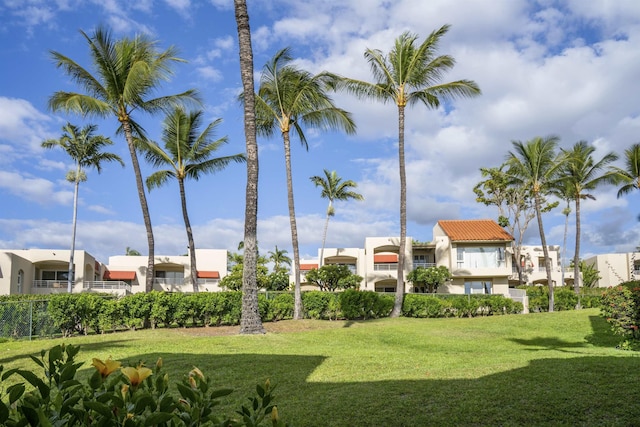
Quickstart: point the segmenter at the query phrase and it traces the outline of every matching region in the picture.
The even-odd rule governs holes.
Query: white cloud
[[[63,205],[68,205],[72,202],[73,195],[73,191],[56,191],[54,185],[51,181],[41,178],[33,178],[25,177],[17,173],[0,171],[0,187],[13,194],[21,198],[35,202],[44,205],[58,204]]]
[[[217,69],[212,66],[206,66],[202,67],[198,67],[196,71],[203,79],[208,80],[214,82],[218,82],[223,80],[223,75],[220,70]]]
[[[4,97],[0,96],[0,140],[5,141],[12,145],[17,147],[26,146],[34,151],[39,150],[42,141],[52,136],[45,126],[52,118],[38,111],[29,101],[22,99]]]

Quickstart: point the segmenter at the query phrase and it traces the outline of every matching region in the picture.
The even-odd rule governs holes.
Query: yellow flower
[[[152,374],[152,370],[148,368],[141,366],[136,367],[126,367],[121,369],[122,373],[127,377],[132,387],[136,387]]]
[[[123,384],[121,388],[121,394],[123,399],[126,399],[126,396],[129,390],[129,385],[125,384]]]
[[[117,361],[114,361],[110,358],[103,362],[102,360],[95,358],[92,359],[92,364],[98,371],[103,379],[107,377],[121,366],[121,362]]]

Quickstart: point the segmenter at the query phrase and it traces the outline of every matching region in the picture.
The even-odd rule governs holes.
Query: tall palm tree
[[[625,168],[616,167],[615,169],[617,182],[622,184],[616,196],[619,198],[635,190],[640,190],[640,143],[634,144],[624,152]]]
[[[252,334],[265,333],[259,313],[257,274],[258,265],[257,230],[258,192],[258,151],[256,131],[256,122],[253,57],[249,19],[246,0],[234,0],[234,10],[238,35],[240,71],[244,95],[244,128],[246,145],[247,167],[247,177],[245,201],[245,218],[243,248],[246,248],[243,261],[242,308],[240,334]]]
[[[279,250],[276,244],[274,251],[268,251],[268,260],[274,262],[274,269],[273,267],[274,272],[278,272],[283,268],[282,265],[286,265],[291,266],[292,260],[288,255],[287,257],[288,250],[284,249]]]
[[[323,233],[322,244],[319,263],[320,268],[323,264],[324,259],[323,257],[328,226],[330,217],[335,215],[335,210],[333,204],[334,200],[339,200],[346,201],[351,199],[356,200],[362,200],[365,198],[360,194],[350,190],[356,188],[357,184],[353,180],[342,181],[342,178],[337,175],[336,171],[330,171],[324,170],[325,177],[317,176],[309,177],[316,187],[322,188],[321,197],[329,200],[329,202],[326,214],[326,219]]]
[[[42,147],[48,149],[56,147],[62,148],[72,159],[75,163],[75,170],[70,171],[66,177],[67,181],[74,183],[74,191],[71,246],[68,273],[68,292],[71,293],[74,279],[74,257],[77,222],[77,207],[80,182],[86,181],[85,168],[95,168],[99,174],[102,169],[102,162],[109,161],[117,161],[124,167],[122,159],[116,154],[100,151],[106,146],[114,144],[110,139],[101,135],[94,135],[97,125],[88,125],[80,129],[68,122],[62,129],[64,134],[58,139],[48,139],[42,142]]]
[[[181,103],[198,101],[195,91],[191,90],[178,94],[152,98],[162,82],[172,75],[171,64],[182,61],[175,56],[177,52],[175,48],[171,47],[164,51],[157,51],[156,42],[138,34],[133,39],[125,38],[113,41],[109,30],[99,26],[91,36],[82,31],[82,35],[89,44],[91,59],[94,67],[93,74],[70,58],[52,50],[51,54],[57,67],[62,69],[83,89],[85,93],[57,91],[49,99],[49,108],[53,111],[75,112],[85,116],[116,117],[120,125],[118,132],[123,133],[130,153],[140,203],[147,235],[149,253],[145,288],[147,292],[153,290],[154,268],[154,239],[144,186],[133,137],[144,138],[144,129],[131,117],[135,110],[151,113],[169,109]]]
[[[544,138],[538,137],[524,143],[520,141],[512,141],[514,151],[510,151],[507,157],[508,175],[513,185],[523,186],[530,189],[534,198],[534,204],[544,258],[549,292],[549,312],[554,311],[554,297],[550,261],[542,219],[543,205],[545,196],[551,193],[552,189],[558,185],[559,173],[563,166],[564,161],[556,152],[559,138],[555,136],[549,136]]]
[[[199,133],[199,128],[202,123],[203,110],[194,111],[187,113],[182,107],[177,107],[164,118],[162,138],[164,149],[156,143],[149,141],[145,141],[139,146],[145,153],[146,160],[155,168],[168,168],[157,171],[146,178],[147,187],[150,191],[165,184],[171,178],[175,178],[178,182],[182,211],[187,235],[190,259],[191,281],[194,292],[198,292],[195,246],[192,230],[187,210],[186,197],[184,181],[188,178],[198,180],[202,175],[222,170],[232,162],[245,162],[244,153],[221,157],[212,157],[220,147],[228,142],[227,137],[213,140],[216,128],[221,122],[221,118],[212,122]]]
[[[290,146],[290,131],[293,130],[298,136],[302,145],[308,149],[307,141],[302,128],[308,126],[322,130],[341,129],[350,134],[355,133],[355,125],[349,113],[336,107],[328,94],[334,78],[326,72],[314,75],[293,65],[289,49],[285,48],[277,52],[273,58],[265,65],[260,78],[260,85],[256,98],[256,108],[258,133],[263,136],[270,136],[279,131],[283,137],[289,213],[291,230],[294,262],[294,319],[302,319],[302,303],[300,287],[300,270],[298,240],[294,202]]]
[[[400,184],[400,235],[396,295],[394,307],[390,316],[397,317],[401,314],[404,291],[404,279],[403,275],[405,258],[406,228],[406,183],[404,131],[405,125],[405,107],[421,103],[432,110],[438,108],[444,101],[461,97],[470,97],[479,95],[481,91],[475,82],[468,80],[459,80],[446,83],[442,82],[445,73],[455,66],[455,59],[448,55],[436,56],[440,39],[449,31],[450,25],[445,25],[431,33],[421,44],[417,45],[418,35],[406,32],[396,39],[394,46],[386,57],[380,50],[367,49],[364,55],[370,66],[375,82],[372,83],[353,79],[344,79],[338,83],[338,88],[343,87],[360,98],[367,99],[372,98],[386,103],[391,101],[396,105],[398,113],[398,149]]]
[[[562,171],[563,179],[562,186],[567,189],[566,195],[575,202],[576,233],[574,259],[574,292],[579,295],[580,277],[580,251],[581,229],[581,200],[591,199],[595,200],[594,196],[589,192],[606,183],[615,183],[617,172],[609,166],[619,158],[615,153],[609,152],[597,161],[593,157],[596,148],[584,141],[579,141],[573,145],[571,150],[561,150],[566,158]]]

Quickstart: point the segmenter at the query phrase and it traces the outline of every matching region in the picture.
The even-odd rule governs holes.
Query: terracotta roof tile
[[[515,239],[493,220],[440,220],[438,224],[452,241],[510,241]]]
[[[220,278],[220,275],[218,271],[197,271],[197,278],[201,278],[218,279]]]
[[[136,276],[136,272],[134,271],[112,271],[106,270],[103,276],[104,280],[134,280]]]
[[[300,264],[300,270],[303,271],[307,271],[318,268],[318,264]]]

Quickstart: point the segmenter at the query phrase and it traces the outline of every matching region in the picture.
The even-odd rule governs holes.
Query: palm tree
[[[68,292],[71,293],[74,279],[74,257],[77,221],[77,207],[80,182],[86,181],[85,168],[95,168],[99,174],[102,169],[101,163],[105,161],[117,161],[124,167],[122,159],[115,154],[100,151],[106,146],[114,144],[109,138],[99,135],[94,135],[97,125],[88,125],[80,129],[68,122],[62,129],[64,134],[58,139],[49,139],[42,142],[42,147],[48,149],[56,147],[62,148],[75,162],[75,170],[69,172],[66,177],[67,181],[74,183],[73,215],[72,224],[72,237],[68,273]]]
[[[360,200],[364,199],[362,195],[350,190],[358,186],[353,180],[342,181],[342,178],[337,175],[336,171],[324,170],[325,177],[317,176],[313,176],[310,178],[316,187],[322,187],[321,197],[329,200],[329,204],[327,209],[320,256],[319,267],[323,265],[324,258],[323,257],[328,226],[330,217],[335,215],[335,210],[333,204],[334,200],[339,200],[346,201],[351,199]]]
[[[596,148],[584,141],[576,142],[571,150],[561,150],[566,158],[562,171],[563,179],[563,185],[567,190],[567,196],[575,202],[576,233],[574,259],[574,292],[579,295],[580,277],[580,251],[581,229],[581,200],[589,199],[595,200],[594,196],[588,192],[605,183],[615,183],[617,172],[609,166],[619,158],[615,153],[610,152],[597,161],[593,157]]]
[[[309,126],[319,129],[341,129],[350,134],[355,133],[355,126],[349,113],[336,107],[328,93],[334,78],[327,73],[322,73],[315,75],[291,65],[292,59],[289,48],[279,50],[265,66],[261,75],[259,88],[256,98],[256,109],[258,128],[258,133],[263,136],[270,136],[279,130],[283,138],[288,199],[294,262],[294,319],[302,319],[302,304],[300,286],[300,270],[298,240],[294,203],[290,146],[290,131],[293,130],[298,136],[303,146],[308,149],[307,141],[303,131],[303,126]]]
[[[507,159],[508,168],[507,173],[513,185],[522,186],[530,189],[534,198],[534,204],[545,262],[549,295],[549,311],[553,312],[554,308],[553,281],[551,275],[551,268],[542,219],[544,197],[552,191],[557,186],[559,178],[559,172],[563,166],[564,162],[556,153],[559,138],[555,136],[550,136],[545,138],[537,137],[525,143],[518,141],[512,141],[514,151],[509,153]]]
[[[140,252],[135,249],[128,247],[126,247],[125,254],[127,256],[139,256],[141,255]]]
[[[400,235],[396,295],[394,307],[390,316],[395,317],[400,316],[404,294],[404,280],[403,276],[405,257],[406,227],[406,180],[404,139],[405,117],[405,107],[421,103],[432,110],[438,108],[443,101],[461,97],[470,97],[479,95],[481,91],[475,82],[468,80],[461,80],[445,83],[441,82],[445,73],[455,66],[455,59],[447,55],[436,56],[439,42],[449,29],[448,24],[430,34],[420,45],[416,45],[419,36],[406,32],[396,39],[394,46],[386,57],[380,50],[367,49],[364,55],[370,66],[375,80],[373,83],[351,79],[343,79],[338,84],[338,88],[343,87],[360,98],[367,99],[371,98],[385,102],[394,102],[398,111],[398,148],[400,183]]]
[[[274,263],[273,271],[276,272],[280,271],[283,267],[280,266],[284,264],[290,266],[292,262],[291,258],[287,255],[288,251],[285,249],[279,250],[276,244],[274,251],[268,251],[269,256],[268,259]]]
[[[245,334],[252,334],[265,333],[259,313],[257,275],[258,264],[257,235],[258,191],[258,150],[256,132],[255,94],[253,76],[253,55],[251,43],[251,35],[246,0],[234,0],[234,7],[237,30],[238,34],[240,70],[244,96],[244,128],[246,144],[247,168],[247,177],[245,201],[245,218],[243,248],[246,248],[243,262],[242,301],[242,309],[240,333]]]
[[[613,169],[616,171],[616,180],[623,185],[618,190],[617,197],[619,198],[635,190],[640,190],[640,143],[636,143],[629,148],[625,150],[624,156],[625,164],[625,169],[617,167]]]
[[[89,45],[91,58],[95,69],[93,74],[71,59],[53,50],[51,54],[58,68],[62,68],[76,83],[84,89],[84,93],[58,91],[49,98],[49,108],[53,111],[75,112],[87,116],[109,117],[114,115],[120,124],[118,131],[124,134],[131,158],[144,222],[146,229],[149,253],[146,275],[146,292],[153,290],[154,268],[154,237],[141,173],[134,143],[134,137],[144,138],[144,129],[131,117],[134,111],[139,110],[149,113],[156,113],[184,102],[195,102],[197,98],[195,91],[189,90],[180,94],[150,98],[160,86],[161,81],[168,80],[172,73],[170,65],[181,60],[176,57],[176,49],[171,47],[161,53],[156,47],[157,43],[139,35],[132,39],[127,38],[113,40],[109,31],[99,26],[91,36],[81,31]]]
[[[195,246],[192,230],[187,211],[186,196],[184,182],[187,178],[198,180],[204,174],[212,173],[222,170],[232,162],[245,162],[244,153],[221,157],[212,157],[219,148],[228,141],[226,137],[214,140],[213,136],[216,128],[221,123],[221,119],[215,120],[208,125],[199,133],[198,129],[202,121],[203,111],[199,110],[187,113],[182,107],[177,107],[167,115],[164,121],[162,137],[164,149],[156,143],[147,140],[139,146],[145,153],[146,160],[156,168],[168,167],[151,174],[146,180],[147,187],[150,191],[165,184],[170,178],[174,178],[178,181],[183,217],[187,235],[190,259],[191,281],[194,292],[198,292]]]

